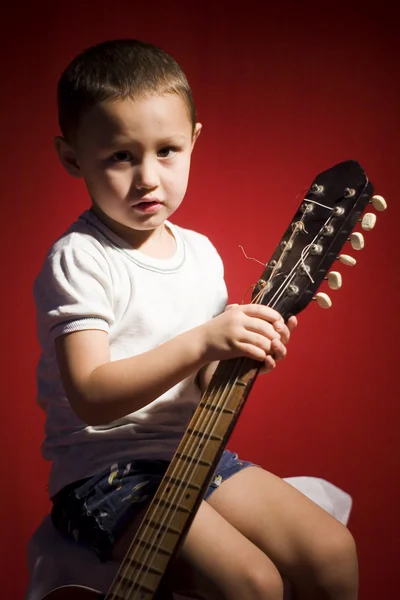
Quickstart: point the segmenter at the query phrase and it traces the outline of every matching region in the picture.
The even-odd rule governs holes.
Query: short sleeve
[[[114,321],[112,306],[112,282],[108,266],[104,257],[94,249],[90,252],[86,249],[70,243],[64,246],[53,249],[46,259],[34,285],[34,297],[37,313],[37,322],[39,337],[48,336],[53,340],[58,336],[75,331],[90,329],[100,329],[107,332]]]
[[[212,249],[212,253],[214,257],[213,264],[214,262],[215,276],[215,285],[214,289],[215,295],[215,308],[213,316],[216,316],[224,311],[227,305],[228,297],[227,289],[224,277],[224,267],[223,262],[219,254],[216,249],[210,241]]]

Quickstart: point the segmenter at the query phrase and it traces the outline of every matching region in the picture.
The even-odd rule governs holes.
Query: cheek
[[[130,182],[129,176],[121,170],[120,172],[111,170],[98,172],[91,178],[91,188],[97,191],[97,195],[108,193],[109,195],[111,192],[114,197],[124,197],[129,192]]]
[[[123,197],[129,192],[130,187],[131,179],[127,172],[128,171],[124,172],[115,172],[109,173],[105,176],[104,181],[105,186],[108,190],[113,192],[116,196]]]
[[[190,165],[190,159],[186,159],[188,160],[183,161],[179,166],[174,172],[170,179],[170,186],[175,188],[176,192],[180,195],[184,194],[186,190],[188,182]]]

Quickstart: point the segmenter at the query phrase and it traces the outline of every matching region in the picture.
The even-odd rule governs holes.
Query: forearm
[[[199,327],[181,334],[154,349],[133,357],[113,361],[109,361],[94,368],[89,377],[82,381],[82,385],[74,385],[74,392],[67,393],[73,408],[80,418],[90,425],[106,424],[142,408],[160,396],[186,377],[202,368],[206,361]]]
[[[217,367],[218,367],[219,361],[214,361],[207,364],[201,368],[198,374],[198,384],[200,388],[202,394],[204,393],[208,386]]]

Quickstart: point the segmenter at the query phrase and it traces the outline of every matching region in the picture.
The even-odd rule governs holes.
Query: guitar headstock
[[[318,175],[312,183],[287,229],[275,250],[253,292],[252,301],[270,306],[282,314],[285,320],[291,315],[299,313],[315,298],[323,308],[328,308],[331,304],[329,296],[322,293],[314,295],[324,279],[328,279],[329,286],[333,289],[338,289],[341,285],[341,275],[334,271],[327,274],[333,263],[337,260],[346,265],[353,266],[356,262],[352,256],[340,253],[346,242],[350,242],[353,250],[360,250],[364,245],[363,235],[358,232],[351,233],[359,221],[366,232],[375,226],[376,216],[373,212],[360,217],[368,204],[372,203],[376,210],[381,211],[386,209],[386,203],[381,196],[373,196],[374,190],[364,171],[356,161],[349,160],[338,164]]]

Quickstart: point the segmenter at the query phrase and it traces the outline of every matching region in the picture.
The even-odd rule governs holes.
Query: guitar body
[[[57,588],[53,590],[42,599],[45,600],[103,600],[105,596],[101,593],[97,591],[90,588],[76,585],[68,585]]]
[[[68,585],[66,586],[58,587],[45,596],[42,600],[104,600],[105,595],[91,588],[77,585]],[[170,592],[165,590],[157,593],[154,600],[173,600],[173,594]],[[131,600],[135,600],[133,597]]]

